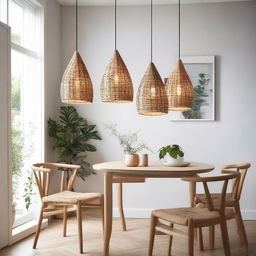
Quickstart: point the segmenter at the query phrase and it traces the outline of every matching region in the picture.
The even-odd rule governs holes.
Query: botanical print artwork
[[[180,112],[170,112],[171,120],[214,120],[214,56],[204,56],[200,57],[184,57],[183,63],[188,74],[192,82],[194,91],[194,100],[193,109],[188,111]]]

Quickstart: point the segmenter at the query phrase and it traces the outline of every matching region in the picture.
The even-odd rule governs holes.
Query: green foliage
[[[33,186],[34,186],[32,174],[31,172],[30,176],[27,177],[27,182],[25,184],[25,194],[23,195],[25,203],[25,206],[27,210],[28,210],[30,206],[32,203],[32,198],[34,194],[33,191]]]
[[[183,158],[184,154],[180,146],[175,144],[172,145],[168,145],[163,147],[159,150],[159,159],[163,159],[166,155],[167,154],[169,154],[172,158],[177,159],[178,156]]]
[[[188,111],[183,112],[183,116],[184,115],[186,119],[199,119],[201,118],[200,111],[201,107],[205,105],[208,105],[206,98],[210,96],[209,95],[206,87],[209,83],[210,82],[210,78],[208,74],[203,73],[199,73],[198,75],[199,77],[198,82],[199,84],[198,85],[194,87],[194,95],[195,99],[194,102],[193,109]]]
[[[12,80],[11,93],[11,106],[12,110],[20,111],[21,99],[20,85],[20,81],[19,78],[12,76]]]
[[[130,132],[126,135],[122,135],[117,131],[116,126],[116,125],[111,124],[113,125],[105,125],[105,128],[110,130],[111,134],[118,139],[119,142],[121,147],[122,147],[125,154],[135,154],[143,150],[144,149],[148,150],[152,152],[152,151],[144,142],[140,143],[136,140],[138,140],[138,132]]]
[[[21,176],[22,175],[23,159],[24,143],[24,139],[22,135],[22,132],[14,125],[12,125],[11,130],[11,144],[12,164],[13,184],[13,193],[15,197],[17,189],[18,184],[18,180]]]
[[[93,145],[88,143],[89,140],[101,140],[101,139],[98,133],[95,129],[97,125],[92,125],[88,124],[87,120],[79,116],[75,108],[71,106],[62,106],[60,110],[59,122],[55,121],[51,119],[48,120],[48,135],[54,139],[54,149],[56,149],[58,154],[58,162],[70,164],[79,164],[81,167],[78,172],[78,176],[84,180],[88,176],[95,173],[88,162],[85,161],[86,156],[85,152],[95,152],[97,148]]]

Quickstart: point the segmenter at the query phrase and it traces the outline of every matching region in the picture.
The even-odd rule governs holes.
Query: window
[[[43,94],[43,62],[42,53],[43,31],[42,27],[43,7],[35,0],[0,0],[0,17],[2,21],[8,19],[9,26],[11,27],[11,77],[12,81],[11,88],[11,115],[12,123],[11,127],[12,143],[12,158],[13,180],[13,193],[15,213],[15,219],[13,227],[20,225],[32,219],[37,211],[37,202],[39,201],[32,177],[31,164],[42,161],[44,157],[44,147]]]

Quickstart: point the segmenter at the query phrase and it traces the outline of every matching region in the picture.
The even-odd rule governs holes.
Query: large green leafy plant
[[[62,106],[60,110],[59,122],[55,121],[51,119],[48,120],[48,135],[54,139],[54,149],[56,149],[58,154],[58,162],[70,164],[79,164],[81,167],[77,174],[80,178],[84,180],[88,176],[95,173],[88,162],[86,160],[86,152],[96,152],[96,147],[87,141],[94,140],[101,140],[95,125],[88,124],[87,120],[79,116],[75,108],[71,106]],[[69,178],[69,169],[64,169],[68,173],[67,177]]]

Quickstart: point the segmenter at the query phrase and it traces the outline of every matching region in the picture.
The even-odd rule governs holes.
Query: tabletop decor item
[[[115,125],[105,125],[105,128],[109,130],[113,136],[117,138],[125,154],[125,162],[126,166],[131,167],[135,167],[139,165],[139,160],[140,162],[139,156],[137,153],[145,149],[151,151],[152,153],[152,150],[143,142],[138,142],[138,132],[129,132],[129,133],[125,135],[121,135],[117,130]]]
[[[184,153],[179,145],[175,144],[171,145],[169,145],[162,147],[159,151],[159,160],[164,159],[164,160],[163,164],[167,166],[187,166],[191,163],[185,162],[184,161]]]
[[[80,117],[75,108],[71,106],[62,106],[60,110],[60,122],[50,119],[48,121],[48,135],[54,139],[54,147],[57,151],[58,157],[58,162],[62,163],[71,164],[77,164],[81,166],[76,175],[83,180],[88,176],[95,173],[88,162],[86,160],[86,152],[96,152],[96,147],[88,142],[91,140],[101,140],[97,130],[95,131],[96,125],[88,124],[87,120],[82,117]],[[67,173],[66,177],[68,182],[70,175],[70,169],[64,169]]]
[[[147,167],[148,165],[148,154],[140,154],[139,157],[140,160],[139,165],[143,167]]]

